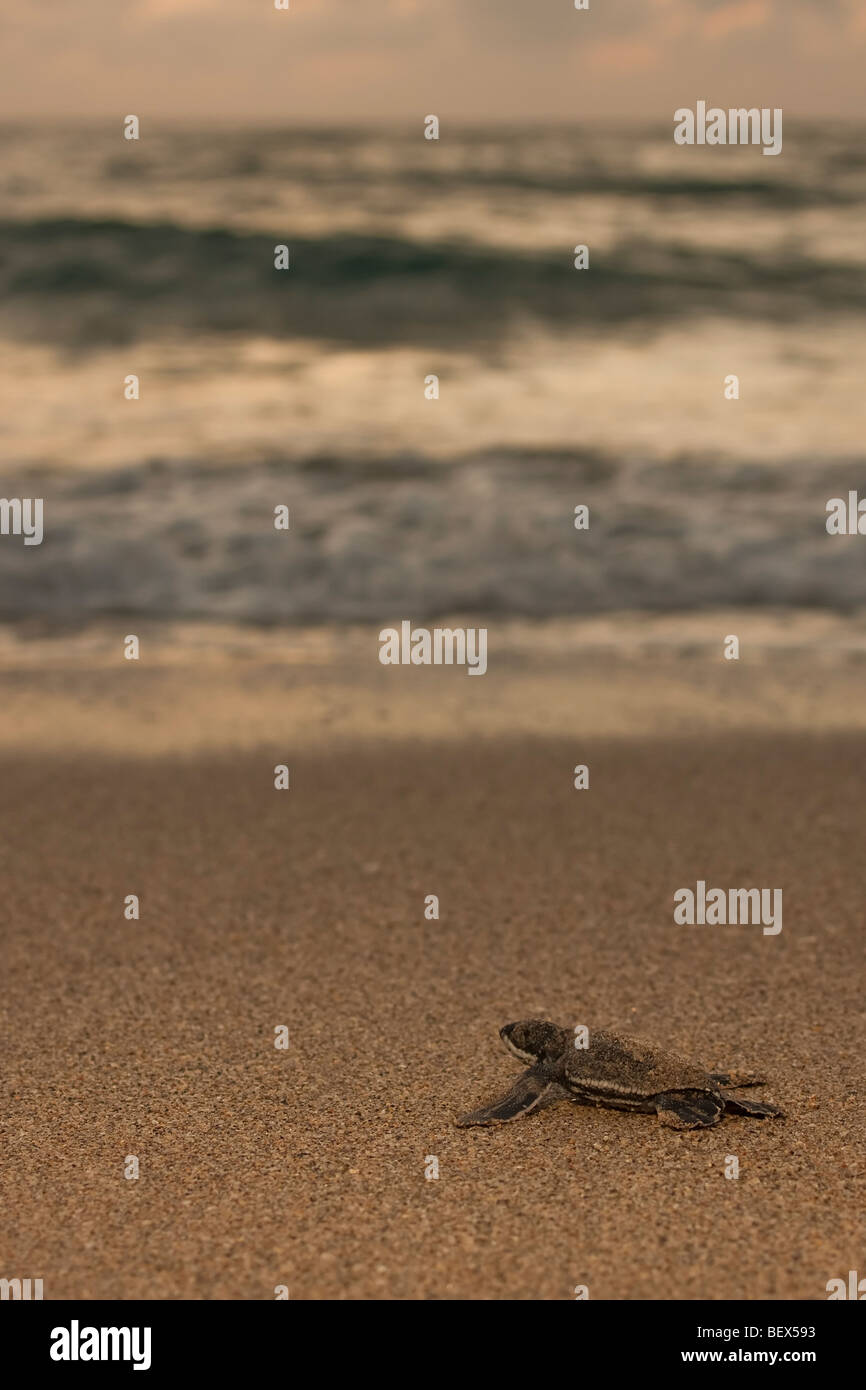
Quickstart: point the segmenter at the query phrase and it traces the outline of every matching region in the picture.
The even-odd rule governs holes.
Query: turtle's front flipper
[[[507,1094],[486,1107],[466,1115],[457,1120],[457,1126],[464,1127],[506,1123],[532,1111],[538,1107],[551,1088],[552,1080],[546,1067],[536,1066],[526,1071],[520,1076]]]
[[[744,1100],[740,1098],[725,1094],[723,1098],[725,1111],[729,1113],[757,1118],[778,1117],[784,1117],[784,1111],[770,1104]]]
[[[728,1071],[724,1072],[713,1072],[709,1073],[711,1080],[718,1086],[738,1088],[763,1085],[766,1079],[754,1073],[737,1071]]]
[[[667,1092],[658,1098],[657,1111],[659,1121],[662,1125],[676,1129],[689,1129],[712,1126],[719,1122],[723,1113],[724,1103],[710,1091],[685,1091],[683,1092]]]
[[[570,1101],[574,1102],[578,1099],[568,1088],[556,1082],[552,1082],[538,1103],[534,1108],[539,1110],[562,1101]]]

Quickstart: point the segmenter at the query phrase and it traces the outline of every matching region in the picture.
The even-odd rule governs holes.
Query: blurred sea
[[[45,498],[45,543],[34,548],[10,536],[0,541],[0,614],[71,620],[99,613],[268,621],[380,620],[465,612],[537,617],[645,608],[672,611],[745,604],[851,609],[866,602],[862,539],[826,536],[825,501],[866,485],[866,239],[866,131],[858,126],[786,127],[782,156],[769,160],[757,149],[682,149],[667,130],[588,128],[445,130],[439,143],[391,130],[144,130],[141,142],[124,142],[120,128],[2,129],[0,155],[0,495]],[[292,531],[274,532],[273,507],[290,505]],[[577,503],[591,506],[590,531],[572,528]],[[140,376],[141,401],[123,400],[124,377]],[[290,246],[291,270],[274,271],[274,246]],[[577,243],[590,246],[590,270],[572,268]],[[724,399],[724,377],[739,375],[741,400]],[[427,375],[440,377],[440,400],[424,399]]]

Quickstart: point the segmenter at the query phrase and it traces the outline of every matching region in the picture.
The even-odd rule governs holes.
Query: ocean
[[[756,148],[677,148],[668,129],[585,127],[464,129],[427,142],[419,129],[143,129],[140,142],[125,141],[118,127],[4,128],[0,142],[0,405],[3,497],[43,497],[46,535],[38,548],[7,536],[0,547],[0,612],[4,618],[40,616],[66,623],[106,614],[278,623],[380,622],[466,613],[535,618],[639,610],[674,612],[732,605],[854,609],[866,602],[862,538],[826,534],[826,502],[865,487],[866,129],[838,124],[786,127],[783,154],[770,160]],[[290,530],[274,531],[274,507],[290,507]],[[274,270],[275,246],[289,247],[290,269]],[[140,400],[123,398],[127,376],[139,377]],[[589,268],[574,269],[575,246],[589,247]],[[574,511],[589,506],[589,529],[575,530]],[[739,377],[739,400],[724,396],[729,375]],[[424,395],[429,377],[438,377],[438,400]]]

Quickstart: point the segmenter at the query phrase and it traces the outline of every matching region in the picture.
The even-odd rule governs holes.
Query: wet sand
[[[385,670],[349,642],[341,657],[326,634],[222,643],[155,641],[138,666],[116,660],[115,634],[86,640],[4,639],[0,843],[3,877],[2,1275],[43,1278],[46,1298],[270,1298],[284,1284],[293,1298],[569,1299],[580,1284],[596,1299],[826,1298],[826,1281],[864,1266],[866,1108],[863,1082],[864,724],[861,661],[836,645],[827,661],[770,646],[737,668],[690,638],[653,647],[651,621],[628,654],[515,641],[481,680],[459,671]],[[649,1117],[560,1105],[498,1130],[457,1130],[453,1118],[507,1087],[519,1066],[501,1050],[496,1031],[504,1021],[533,1014],[638,1032],[705,1062],[764,1070],[786,1121],[728,1120],[713,1130],[676,1134]],[[701,878],[713,885],[783,888],[784,929],[674,925],[673,892]],[[273,789],[274,764],[291,766],[291,790]],[[590,790],[572,789],[574,764],[590,765]],[[124,920],[124,898],[140,895],[141,920]],[[440,920],[424,920],[425,895],[439,895]],[[124,1178],[126,1155],[139,1157],[139,1179]],[[274,1048],[277,1026],[288,1026],[288,1050]],[[739,1158],[739,1179],[724,1178],[729,1155]],[[431,1155],[438,1159],[439,1180],[424,1180]]]

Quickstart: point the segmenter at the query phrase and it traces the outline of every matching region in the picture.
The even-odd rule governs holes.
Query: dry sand
[[[826,1281],[864,1265],[864,774],[866,734],[857,627],[789,646],[758,634],[741,663],[725,663],[704,617],[675,643],[663,622],[635,622],[630,644],[572,626],[512,630],[481,680],[459,671],[384,670],[359,634],[222,635],[191,630],[149,635],[140,664],[118,660],[121,627],[68,639],[3,635],[0,846],[3,875],[3,1072],[0,1276],[43,1277],[46,1298],[271,1298],[282,1283],[294,1298],[568,1299],[584,1283],[593,1298],[824,1298]],[[563,1022],[632,1029],[704,1061],[764,1069],[789,1118],[678,1135],[646,1117],[560,1105],[502,1129],[458,1131],[455,1116],[508,1086],[517,1069],[496,1038],[503,1021],[541,1012]],[[701,878],[718,885],[782,887],[784,928],[674,926],[673,891]],[[590,791],[572,790],[575,763],[591,766]],[[275,763],[291,766],[291,791],[273,790]],[[124,921],[123,899],[140,894],[141,921]],[[424,920],[424,895],[440,896],[440,921]],[[274,1027],[288,1025],[289,1050],[274,1049]],[[138,1155],[140,1179],[124,1179],[125,1156]],[[725,1180],[727,1156],[738,1156],[740,1179]],[[436,1155],[440,1179],[425,1181],[425,1159]],[[720,635],[739,629],[720,614]]]

